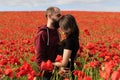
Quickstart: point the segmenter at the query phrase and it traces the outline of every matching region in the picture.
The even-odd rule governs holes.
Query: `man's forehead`
[[[55,9],[55,14],[60,14],[61,13],[60,9],[56,8]]]

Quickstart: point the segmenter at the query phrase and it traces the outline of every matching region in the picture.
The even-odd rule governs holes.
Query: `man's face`
[[[55,12],[51,15],[51,19],[53,19],[57,21],[59,21],[60,17],[61,17],[61,13],[59,9],[55,9]]]
[[[55,9],[55,11],[51,16],[52,23],[53,27],[58,28],[59,26],[59,20],[61,16],[60,10],[59,9]]]

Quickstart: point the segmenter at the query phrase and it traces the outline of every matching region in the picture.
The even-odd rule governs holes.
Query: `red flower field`
[[[62,14],[72,14],[76,19],[79,27],[80,33],[80,38],[79,36],[80,42],[80,48],[78,52],[78,56],[75,63],[75,69],[73,73],[75,76],[75,80],[119,80],[120,78],[120,26],[120,13],[116,12],[93,12],[73,11],[63,11]],[[35,57],[34,46],[33,42],[37,31],[37,29],[40,25],[44,25],[46,24],[46,20],[45,16],[44,11],[36,11],[31,12],[0,12],[0,80],[36,80],[38,76],[42,77],[42,73],[40,73],[37,69],[38,66],[35,62]],[[50,61],[44,63],[42,67],[44,69],[44,65],[49,67],[45,69],[51,70],[49,71],[53,70],[54,74],[54,76],[58,74],[59,73],[52,65]],[[67,76],[66,76],[64,80],[70,80],[71,76],[69,75]],[[61,57],[60,56],[55,60],[60,61],[61,61]],[[53,76],[51,80],[55,80]]]

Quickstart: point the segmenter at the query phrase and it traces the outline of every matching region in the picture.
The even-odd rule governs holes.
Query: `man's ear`
[[[48,14],[47,17],[50,18],[51,18],[51,14]]]

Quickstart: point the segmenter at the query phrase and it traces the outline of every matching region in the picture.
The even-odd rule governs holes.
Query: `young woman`
[[[69,68],[72,72],[74,69],[74,62],[77,52],[79,48],[79,30],[75,19],[72,15],[68,14],[63,16],[62,16],[59,22],[60,30],[61,28],[62,33],[64,33],[66,37],[61,43],[61,45],[63,48],[63,59],[61,63],[59,62],[55,62],[52,64],[58,67],[67,68]]]

